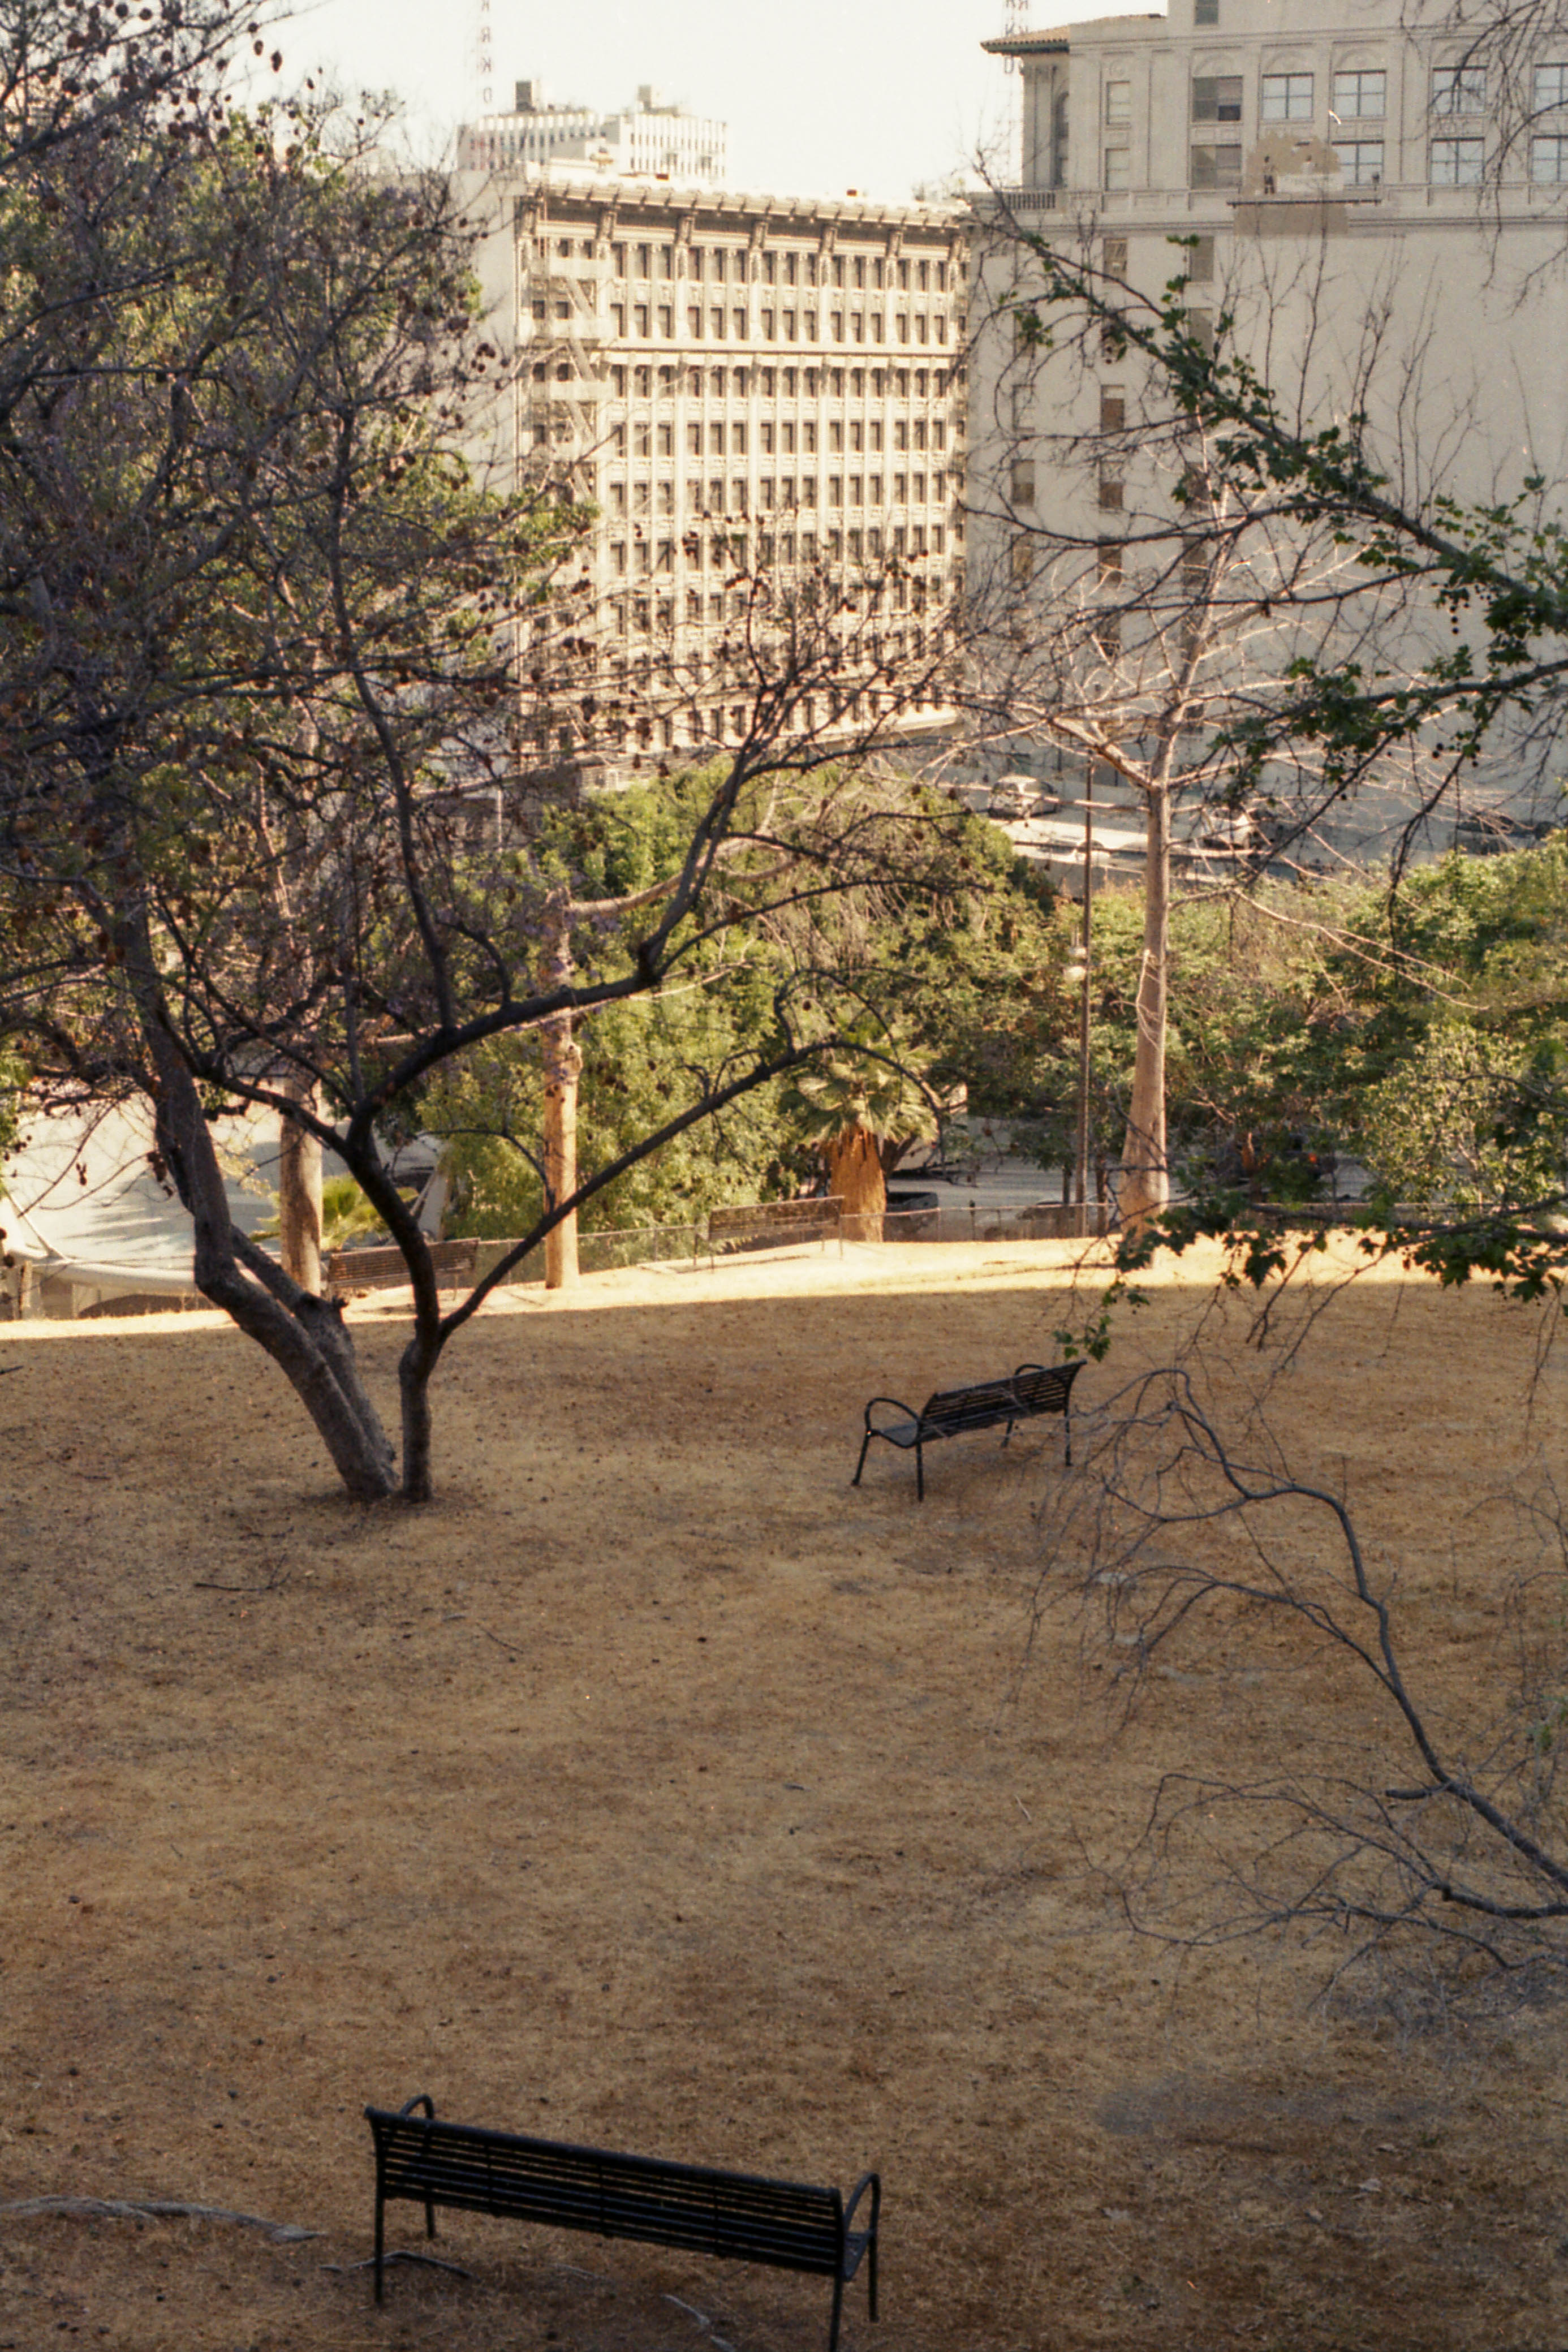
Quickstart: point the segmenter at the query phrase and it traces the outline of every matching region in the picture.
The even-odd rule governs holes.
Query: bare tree
[[[1119,1881],[1137,1926],[1197,1946],[1284,1927],[1334,1934],[1334,1969],[1377,1954],[1406,1963],[1421,1952],[1489,1969],[1568,1961],[1568,1795],[1559,1771],[1565,1657],[1557,1605],[1568,1549],[1563,1509],[1552,1486],[1497,1504],[1510,1550],[1529,1557],[1507,1581],[1497,1649],[1479,1675],[1470,1659],[1458,1681],[1433,1656],[1413,1664],[1414,1635],[1402,1628],[1398,1563],[1372,1557],[1344,1498],[1325,1480],[1293,1471],[1256,1415],[1243,1452],[1205,1402],[1191,1367],[1147,1374],[1110,1402],[1073,1484],[1047,1519],[1054,1566],[1040,1604],[1067,1574],[1086,1607],[1086,1640],[1112,1667],[1124,1719],[1131,1719],[1151,1674],[1195,1674],[1218,1693],[1243,1677],[1296,1693],[1289,1730],[1264,1730],[1261,1769],[1247,1777],[1219,1755],[1162,1776],[1141,1841]],[[1347,1726],[1346,1700],[1363,1717]]]
[[[1249,881],[1263,858],[1312,857],[1322,819],[1351,789],[1310,743],[1270,736],[1271,759],[1261,769],[1252,748],[1298,662],[1358,667],[1383,659],[1406,615],[1403,583],[1394,568],[1358,564],[1329,524],[1302,518],[1293,495],[1230,464],[1224,423],[1171,372],[1179,363],[1205,376],[1233,328],[1204,239],[1173,246],[1169,313],[1171,366],[1152,365],[1112,302],[1139,306],[1115,269],[1085,251],[1070,265],[1095,296],[1073,313],[1047,312],[1028,268],[1037,248],[1005,224],[992,344],[1011,350],[987,390],[990,411],[972,480],[971,504],[992,559],[972,580],[970,697],[975,728],[992,740],[1055,742],[1079,772],[1131,787],[1143,813],[1145,936],[1139,983],[1136,1067],[1121,1161],[1120,1209],[1130,1228],[1163,1213],[1170,1199],[1165,1087],[1171,891],[1178,856],[1189,882],[1213,888]],[[1440,793],[1448,776],[1415,743],[1356,777],[1357,787],[1397,788],[1405,817]]]

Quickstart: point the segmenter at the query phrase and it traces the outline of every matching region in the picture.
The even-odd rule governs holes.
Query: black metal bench
[[[714,1208],[708,1214],[705,1242],[711,1267],[719,1251],[738,1248],[780,1246],[804,1240],[819,1239],[825,1248],[829,1237],[837,1237],[843,1255],[842,1199],[837,1195]]]
[[[376,2149],[374,2300],[383,2302],[384,2206],[397,2199],[424,2204],[427,2235],[434,2237],[436,2206],[526,2221],[831,2277],[835,2284],[828,2352],[837,2352],[844,2287],[867,2259],[870,2318],[876,2320],[879,2177],[866,2173],[846,2205],[839,2191],[564,2144],[437,2120],[429,2096],[419,2095],[396,2113],[366,2107]],[[857,2231],[849,2225],[867,2189],[871,2192],[869,2227]]]
[[[1005,1424],[1005,1446],[1016,1423],[1042,1415],[1058,1413],[1063,1417],[1067,1464],[1071,1464],[1070,1395],[1073,1382],[1084,1364],[1079,1360],[1048,1368],[1035,1364],[1020,1365],[1010,1377],[934,1394],[918,1413],[900,1401],[882,1396],[871,1399],[865,1409],[865,1433],[853,1484],[859,1485],[870,1441],[876,1436],[916,1454],[918,1500],[923,1500],[923,1447],[931,1442]],[[903,1418],[886,1425],[873,1423],[873,1412],[878,1406],[893,1407]]]

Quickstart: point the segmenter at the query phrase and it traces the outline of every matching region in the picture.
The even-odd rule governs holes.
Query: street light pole
[[[1079,1078],[1078,1111],[1077,1185],[1078,1225],[1080,1237],[1088,1233],[1088,1170],[1090,1150],[1090,1023],[1092,892],[1092,805],[1093,762],[1086,760],[1082,912],[1082,988],[1079,1027]]]

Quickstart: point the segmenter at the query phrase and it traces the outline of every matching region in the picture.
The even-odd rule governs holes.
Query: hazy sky
[[[524,0],[490,0],[496,102],[505,102],[517,78],[542,78],[551,99],[609,110],[627,104],[640,83],[730,124],[730,183],[736,187],[834,195],[851,188],[883,200],[905,200],[915,182],[938,179],[973,161],[978,146],[1003,131],[1016,85],[978,44],[1002,28],[1004,0],[795,0],[783,6],[748,0],[601,0],[545,9]],[[479,0],[319,0],[280,27],[289,78],[324,63],[347,89],[393,89],[407,102],[421,151],[437,150],[458,122],[479,110],[475,63]],[[1034,0],[1033,23],[1044,26],[1089,13],[1069,0]]]

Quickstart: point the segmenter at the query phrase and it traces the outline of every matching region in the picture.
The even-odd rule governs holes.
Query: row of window
[[[945,473],[939,471],[928,476],[920,472],[826,477],[826,505],[881,508],[886,481],[891,506],[926,505],[929,483],[930,503],[942,505],[948,490]],[[685,486],[687,509],[694,515],[706,511],[743,515],[749,512],[754,488],[746,478],[736,477],[726,486],[724,479],[689,479]],[[628,509],[635,515],[648,515],[656,494],[658,512],[668,517],[675,513],[678,485],[667,478],[656,483],[613,481],[608,487],[608,506],[614,515],[625,515]],[[818,478],[806,476],[795,477],[762,477],[754,486],[756,511],[817,506]]]
[[[830,255],[764,248],[759,252],[743,247],[615,243],[609,250],[616,278],[672,282],[682,278],[700,282],[844,288],[946,292],[950,277],[946,261],[836,253]],[[535,241],[542,258],[545,240]],[[584,251],[592,251],[591,241],[584,241]]]
[[[1387,69],[1337,70],[1331,78],[1330,121],[1342,123],[1385,119],[1387,109]],[[1311,71],[1266,73],[1261,77],[1259,115],[1262,122],[1312,121],[1316,110],[1316,78]],[[1486,111],[1488,78],[1484,68],[1461,66],[1434,68],[1431,81],[1430,111],[1440,117],[1467,116]],[[1192,83],[1191,119],[1194,123],[1240,123],[1243,118],[1244,76],[1195,76]],[[1533,68],[1533,109],[1538,114],[1568,108],[1568,64],[1550,63]],[[1121,79],[1105,85],[1105,121],[1110,126],[1129,124],[1131,117],[1131,83]]]
[[[886,340],[900,344],[947,343],[949,328],[946,313],[894,313],[889,322],[883,313],[834,310],[828,313],[826,340],[833,343],[879,344]],[[608,311],[613,334],[621,341],[630,332],[636,340],[674,341],[679,314],[674,305],[612,303]],[[689,340],[751,340],[747,307],[688,305],[683,315]],[[756,333],[761,341],[816,343],[820,340],[818,311],[759,308]],[[531,311],[536,322],[544,320],[544,303],[536,299]],[[557,317],[571,318],[570,304],[558,306]]]
[[[700,532],[690,530],[679,539],[611,542],[611,564],[616,578],[670,576],[680,564],[695,569],[743,567],[747,562],[748,541],[746,533],[723,532],[705,540]],[[942,524],[910,524],[851,530],[848,533],[850,560],[880,560],[886,552],[900,559],[944,554],[946,532]],[[758,557],[763,563],[795,562],[795,533],[759,532]],[[816,560],[816,537],[806,532],[800,535],[801,561],[808,563]],[[837,551],[840,534],[826,534],[830,555]]]
[[[1485,141],[1479,134],[1433,138],[1429,146],[1428,184],[1433,186],[1479,185],[1485,170]],[[1195,190],[1239,190],[1242,183],[1242,146],[1230,144],[1192,147],[1190,158],[1190,185]],[[1384,179],[1384,142],[1381,140],[1335,140],[1331,142],[1344,185],[1378,186]],[[1530,179],[1536,185],[1560,184],[1568,182],[1568,133],[1534,134],[1531,140]],[[1126,187],[1125,151],[1107,151],[1105,187]],[[1266,174],[1265,193],[1272,193]]]
[[[679,718],[638,718],[632,726],[612,720],[603,738],[626,751],[690,749],[745,739],[755,720],[754,708],[749,703],[731,708],[695,709]],[[836,697],[830,706],[825,698],[820,714],[816,698],[805,697],[785,715],[784,732],[810,738],[819,728],[852,722],[859,728],[879,718],[895,718],[903,711],[942,709],[942,698],[932,687],[923,686],[910,699],[870,689]],[[535,722],[536,740],[548,750],[552,728],[547,718]],[[573,739],[570,728],[561,730],[561,750],[571,751]],[[743,594],[738,596],[732,612],[737,619],[746,611]],[[659,624],[661,629],[672,626],[672,616],[666,612]],[[638,629],[646,632],[650,625],[647,617],[638,621]],[[599,714],[588,711],[591,725]]]
[[[795,455],[797,445],[796,421],[762,419],[753,429],[744,421],[693,420],[687,422],[679,444],[689,457],[745,457],[749,446],[762,455]],[[881,452],[886,446],[896,451],[943,450],[946,446],[946,419],[939,417],[890,420],[833,419],[826,421],[823,446],[830,452]],[[615,455],[669,457],[676,452],[677,437],[674,420],[638,420],[613,426],[612,445]],[[798,425],[798,446],[802,454],[816,455],[819,446],[816,420],[805,419]]]
[[[945,260],[895,258],[844,253],[825,254],[733,246],[700,246],[650,242],[612,242],[607,250],[616,278],[671,281],[681,278],[715,283],[752,281],[773,284],[947,291],[950,267]],[[591,259],[606,249],[593,238],[537,235],[531,241],[533,257],[542,262]]]
[[[616,365],[609,369],[610,388],[616,397],[710,398],[817,399],[826,395],[837,399],[942,399],[948,394],[950,377],[945,370],[874,369],[717,368],[710,370]],[[545,370],[537,364],[532,371],[535,381],[545,380]],[[569,369],[557,370],[562,380],[569,379]],[[963,380],[960,370],[952,378],[955,385]]]
[[[888,534],[877,530],[802,533],[759,533],[755,549],[758,563],[764,567],[813,567],[822,562],[836,565],[923,559],[927,555],[926,534],[918,527],[900,528]],[[867,590],[872,611],[922,612],[941,601],[944,588],[959,586],[956,577],[898,577]],[[617,633],[629,634],[628,624],[644,633],[655,625],[668,629],[674,623],[674,604],[635,597],[614,604]],[[712,558],[715,568],[744,571],[751,561],[752,542],[746,533],[728,533],[713,541]],[[700,622],[702,612],[692,605],[701,591],[688,589],[686,619]],[[734,591],[731,610],[738,614],[746,610],[746,590]],[[723,615],[710,604],[708,617],[716,620]]]

